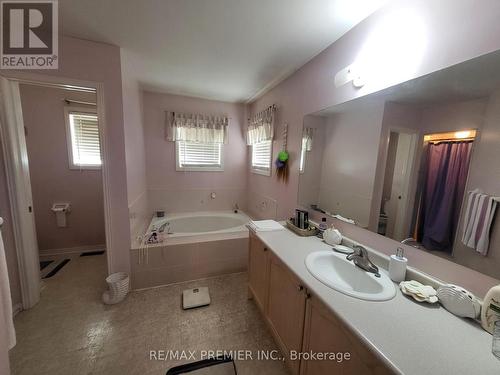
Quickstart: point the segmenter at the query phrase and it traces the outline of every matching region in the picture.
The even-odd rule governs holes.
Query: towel
[[[483,194],[477,189],[469,192],[464,219],[462,241],[466,246],[474,249],[481,254],[486,256],[489,248],[489,240],[491,228],[497,205],[497,198]]]
[[[333,217],[339,220],[346,222],[346,223],[355,224],[355,221],[353,219],[347,218],[339,214],[335,214],[334,216],[333,214]]]
[[[270,231],[283,230],[285,229],[281,224],[276,221],[272,220],[262,220],[258,221],[250,221],[248,225],[253,230],[257,232],[262,231]]]
[[[13,320],[12,302],[11,300],[9,279],[8,275],[5,252],[2,236],[0,231],[0,311],[0,317],[3,318],[3,322],[0,322],[5,328],[7,335],[7,340],[8,348],[11,349],[16,345],[16,338]],[[3,219],[0,217],[0,227],[3,223]]]

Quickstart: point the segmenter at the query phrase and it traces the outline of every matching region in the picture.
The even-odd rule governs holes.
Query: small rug
[[[167,371],[166,375],[171,375],[186,374],[188,373],[192,375],[237,375],[236,367],[234,361],[229,357],[219,357],[221,358],[208,359],[195,362],[178,366],[172,368]]]
[[[105,250],[100,250],[102,251],[95,251],[85,252],[80,254],[80,257],[92,256],[101,255],[105,253]]]
[[[55,266],[48,274],[43,277],[43,279],[50,278],[57,274],[70,260],[71,259],[65,259],[61,261],[60,262],[60,263]]]
[[[40,263],[40,271],[44,269],[54,261],[52,260],[48,260],[46,261],[42,261],[38,262]]]

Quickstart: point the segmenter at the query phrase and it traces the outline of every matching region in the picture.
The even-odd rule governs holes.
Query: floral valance
[[[227,143],[228,135],[228,126],[229,120],[227,116],[215,116],[200,114],[191,114],[166,111],[166,139],[170,141],[183,141],[205,143]]]
[[[276,109],[276,105],[273,105],[258,113],[254,116],[250,118],[247,130],[247,144],[251,145],[265,141],[273,140],[274,134],[274,125]]]

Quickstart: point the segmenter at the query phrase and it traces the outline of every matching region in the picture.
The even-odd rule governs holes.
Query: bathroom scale
[[[210,359],[203,360],[178,366],[172,368],[167,371],[166,375],[172,375],[185,374],[189,373],[191,375],[237,375],[237,372],[235,364],[231,357],[221,357]]]
[[[209,305],[211,301],[210,298],[208,287],[201,287],[197,288],[189,289],[183,291],[182,298],[183,309],[186,310]]]

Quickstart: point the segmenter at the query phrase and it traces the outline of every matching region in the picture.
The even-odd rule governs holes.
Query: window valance
[[[273,105],[258,113],[254,116],[250,118],[247,130],[247,144],[250,145],[266,141],[272,141],[274,136],[274,125],[276,109],[276,105]]]
[[[229,120],[227,116],[216,116],[200,114],[191,114],[175,112],[170,112],[166,111],[166,139],[169,141],[181,141],[205,143],[227,143],[228,137],[228,128]]]
[[[312,149],[313,138],[314,128],[306,127],[305,127],[303,131],[302,140],[302,144],[305,150],[307,151],[311,151]]]

